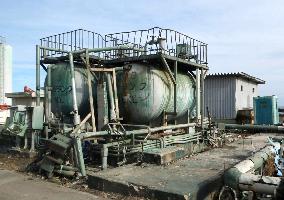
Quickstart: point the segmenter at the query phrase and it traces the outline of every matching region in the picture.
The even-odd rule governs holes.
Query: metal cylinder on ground
[[[282,199],[283,195],[282,189],[283,185],[282,181],[280,177],[274,177],[258,175],[251,173],[261,168],[265,163],[269,156],[273,154],[273,146],[268,146],[255,153],[252,157],[242,161],[225,172],[224,177],[224,181],[225,187],[229,188],[234,191],[252,191],[255,193],[260,194],[273,195],[275,199]]]
[[[284,133],[284,128],[283,126],[265,125],[254,125],[246,124],[242,125],[236,124],[225,124],[219,123],[218,127],[219,126],[224,127],[224,129],[231,130],[244,130],[255,133],[256,132],[260,132],[277,133]]]

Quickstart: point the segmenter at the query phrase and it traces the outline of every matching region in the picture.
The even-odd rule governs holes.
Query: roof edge
[[[248,80],[252,82],[254,82],[258,84],[265,84],[266,82],[266,81],[243,72],[237,72],[233,73],[219,73],[209,74],[205,77],[225,77],[223,76],[230,77],[236,77]]]

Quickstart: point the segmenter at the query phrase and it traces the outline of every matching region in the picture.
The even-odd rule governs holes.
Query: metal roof
[[[259,78],[255,77],[243,72],[236,72],[232,73],[219,73],[209,74],[205,77],[233,77],[245,79],[249,81],[254,82],[258,84],[265,84],[265,81]]]

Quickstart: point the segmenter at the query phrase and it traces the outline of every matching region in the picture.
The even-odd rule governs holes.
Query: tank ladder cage
[[[83,29],[77,29],[75,30],[74,30],[58,34],[46,37],[40,39],[40,45],[47,48],[51,49],[55,49],[59,51],[57,51],[42,49],[41,48],[40,56],[41,58],[67,55],[66,51],[67,52],[84,49],[90,49],[101,48],[105,47],[105,44],[104,37],[98,33],[91,31]],[[97,53],[93,53],[97,55],[96,56],[104,58],[104,52],[99,52]]]
[[[105,41],[106,47],[111,47],[119,45],[130,45],[136,48],[144,48],[145,50],[144,54],[148,55],[155,54],[161,52],[167,55],[181,58],[185,60],[192,61],[203,65],[207,65],[207,44],[198,40],[197,40],[177,31],[170,29],[165,29],[157,27],[144,30],[137,30],[133,31],[116,33],[106,34],[104,39]],[[127,52],[123,52],[127,57],[131,57],[140,56],[139,52],[131,51]],[[109,55],[114,59],[117,55],[117,52]]]

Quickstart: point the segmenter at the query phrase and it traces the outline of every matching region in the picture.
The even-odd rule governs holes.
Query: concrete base
[[[148,149],[143,152],[143,161],[147,163],[154,163],[160,165],[162,165],[167,164],[185,157],[185,156],[190,155],[201,152],[209,148],[203,143],[199,143],[197,144],[187,143],[189,144],[184,144],[177,146],[171,146],[163,149],[159,148]]]
[[[28,151],[30,150],[25,150],[13,147],[13,148],[8,149],[8,152],[15,155],[26,158],[35,158],[38,154],[38,152],[34,151],[35,152]]]
[[[152,199],[165,199],[169,200],[178,199],[211,199],[219,191],[222,186],[222,175],[225,170],[251,155],[265,146],[268,134],[258,134],[246,139],[241,139],[225,146],[222,148],[216,148],[176,162],[165,166],[149,165],[136,166],[132,164],[116,168],[98,172],[88,172],[88,183],[89,187],[108,192],[114,192],[121,193],[125,195],[136,195]],[[270,136],[275,136],[275,134],[270,134]]]

